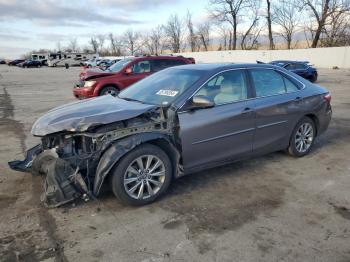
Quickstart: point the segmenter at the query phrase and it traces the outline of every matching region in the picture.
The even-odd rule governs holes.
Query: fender
[[[180,155],[175,147],[171,141],[171,138],[166,134],[151,132],[146,133],[142,133],[133,135],[119,140],[114,143],[105,151],[100,159],[99,163],[97,167],[94,181],[93,194],[97,196],[105,179],[110,171],[119,160],[127,153],[133,149],[137,146],[148,141],[159,139],[163,139],[167,141],[176,154],[176,163],[180,159]]]

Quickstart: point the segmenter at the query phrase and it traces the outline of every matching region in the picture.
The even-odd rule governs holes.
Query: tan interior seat
[[[246,98],[247,97],[246,88],[240,80],[241,79],[224,79],[221,84],[220,91],[215,97],[214,100],[215,104],[222,104],[241,100]]]

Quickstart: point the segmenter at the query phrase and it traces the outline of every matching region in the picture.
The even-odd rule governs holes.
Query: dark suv
[[[87,70],[80,73],[80,81],[75,86],[73,90],[74,96],[79,99],[89,98],[107,94],[116,95],[122,90],[140,80],[150,75],[155,72],[157,72],[169,67],[188,64],[194,64],[195,62],[193,58],[187,58],[180,56],[143,56],[141,57],[135,57],[122,59],[104,71],[100,70]]]

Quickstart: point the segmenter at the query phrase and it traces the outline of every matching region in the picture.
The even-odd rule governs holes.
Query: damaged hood
[[[82,132],[93,126],[103,125],[136,117],[150,110],[157,108],[157,106],[130,101],[125,100],[108,95],[99,97],[75,102],[58,107],[51,110],[36,121],[33,126],[31,132],[35,136],[43,136],[61,131]]]
[[[91,69],[81,72],[79,76],[82,81],[86,80],[100,77],[109,76],[115,74],[115,73],[108,71],[104,71],[100,69],[96,69],[92,70]]]

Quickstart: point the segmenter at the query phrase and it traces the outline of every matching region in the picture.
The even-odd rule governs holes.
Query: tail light
[[[329,105],[331,101],[331,94],[329,93],[325,95],[324,98],[327,102]]]

